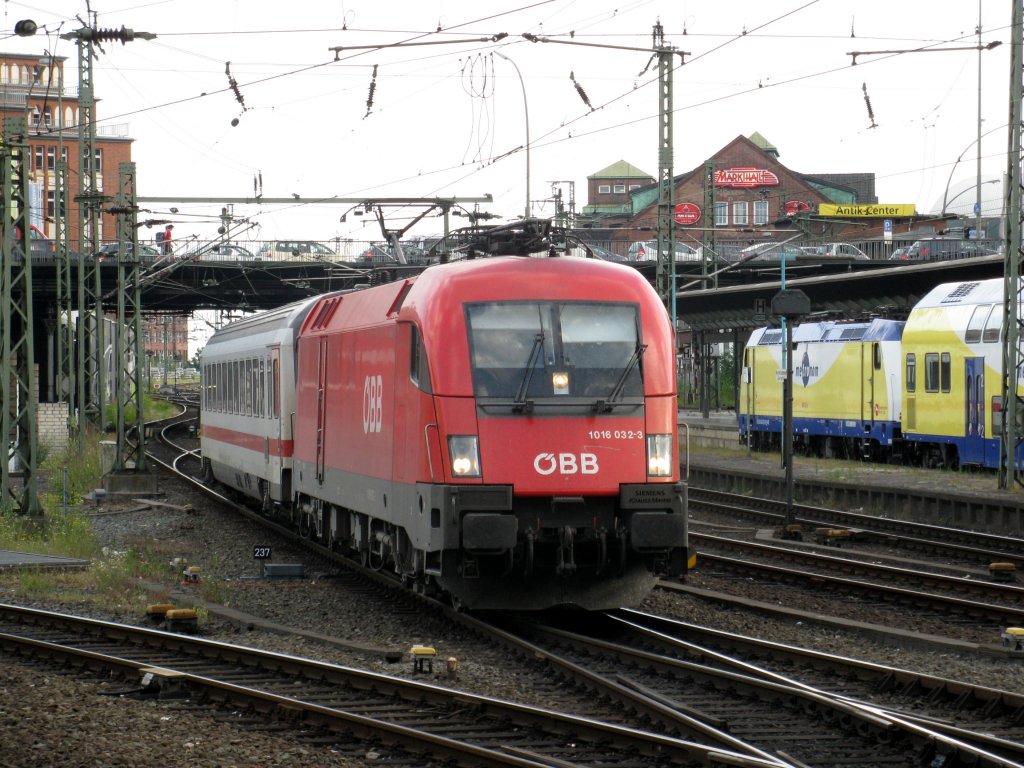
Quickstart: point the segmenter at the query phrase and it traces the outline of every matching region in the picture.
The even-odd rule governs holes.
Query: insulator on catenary
[[[378,67],[375,63],[373,69],[371,82],[369,89],[368,97],[366,102],[367,110],[364,119],[370,115],[373,105]]]
[[[115,42],[119,41],[123,44],[137,38],[150,40],[156,37],[156,34],[145,32],[137,32],[123,26],[119,29],[93,29],[85,30],[90,34],[86,35],[96,42]]]
[[[574,72],[570,71],[570,79],[573,83],[576,90],[587,107],[592,111],[594,110],[589,98],[583,88],[575,78],[574,76]]]
[[[862,83],[862,89],[864,96],[864,100],[866,105],[869,118],[871,122],[869,128],[876,128],[877,126],[875,120],[872,106],[866,88],[866,83]]]

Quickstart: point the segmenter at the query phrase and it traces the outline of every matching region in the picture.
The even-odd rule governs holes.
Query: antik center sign
[[[845,217],[912,217],[916,215],[916,204],[829,204],[821,203],[818,209],[818,214],[822,216]]]

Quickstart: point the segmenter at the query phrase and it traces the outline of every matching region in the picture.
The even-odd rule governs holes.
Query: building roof
[[[588,179],[611,178],[619,178],[623,179],[630,178],[653,179],[651,175],[623,160],[620,160],[605,168],[587,177]]]
[[[747,138],[753,143],[767,153],[776,158],[779,157],[778,149],[770,142],[758,132],[756,131]]]

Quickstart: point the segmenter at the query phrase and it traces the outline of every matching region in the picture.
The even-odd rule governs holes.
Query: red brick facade
[[[78,204],[73,201],[78,192],[80,161],[78,154],[79,108],[77,88],[66,85],[65,66],[67,58],[0,53],[0,117],[25,116],[28,127],[30,182],[29,205],[31,222],[49,238],[55,234],[55,211],[56,161],[62,157],[68,162],[68,231],[72,251],[80,251]],[[131,141],[125,125],[100,125],[97,130],[97,191],[113,197],[118,191],[119,163],[131,161]],[[101,218],[99,240],[110,240],[116,238],[116,221],[112,215],[104,213]],[[94,120],[98,117],[94,108]]]

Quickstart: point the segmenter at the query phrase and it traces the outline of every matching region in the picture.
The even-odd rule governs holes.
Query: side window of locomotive
[[[925,392],[939,392],[939,357],[938,353],[925,353]]]
[[[880,346],[879,342],[874,342],[872,346],[873,366],[875,370],[880,370],[882,366],[882,360]]]
[[[942,392],[947,393],[951,392],[951,357],[949,352],[943,352],[941,355],[940,370],[940,387]]]
[[[914,392],[916,389],[916,356],[912,353],[908,353],[906,356],[906,392]]]
[[[982,338],[982,332],[992,307],[988,305],[980,305],[975,307],[968,324],[965,334],[965,341],[967,344],[980,342]]]
[[[987,343],[994,343],[999,341],[1001,327],[1002,315],[1001,307],[997,306],[993,306],[985,325],[982,337],[982,342]]]
[[[432,390],[429,369],[426,353],[422,338],[417,326],[410,324],[410,378],[413,384],[424,392],[431,394]]]

